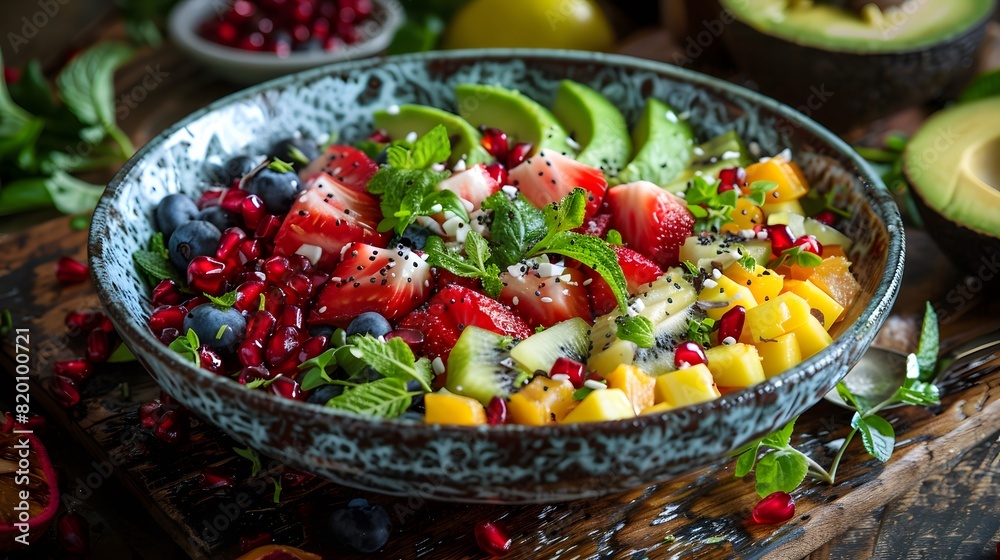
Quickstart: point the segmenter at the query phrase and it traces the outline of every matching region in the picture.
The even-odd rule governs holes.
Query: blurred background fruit
[[[612,25],[594,0],[473,0],[457,11],[449,23],[445,32],[442,46],[449,49],[468,48],[509,47],[551,48],[582,50],[608,51],[613,49],[615,38]]]

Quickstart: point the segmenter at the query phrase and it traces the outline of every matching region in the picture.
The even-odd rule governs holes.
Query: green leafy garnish
[[[706,317],[698,320],[689,317],[687,328],[687,338],[692,341],[704,347],[709,347],[711,343],[710,339],[710,335],[715,325],[716,320]]]
[[[755,181],[749,184],[749,193],[743,197],[751,201],[755,206],[761,206],[765,204],[766,200],[766,194],[778,187],[778,183],[771,181]]]
[[[266,387],[273,383],[281,375],[278,375],[270,379],[266,379],[262,378],[255,379],[245,385],[246,388],[251,390],[259,388]]]
[[[634,343],[641,348],[651,348],[655,343],[655,339],[652,322],[646,317],[642,316],[632,316],[624,315],[616,317],[615,321],[618,326],[616,335],[620,339],[630,341]]]
[[[370,193],[380,196],[380,207],[384,218],[378,225],[379,232],[394,231],[399,235],[420,216],[430,215],[448,210],[468,222],[468,214],[457,194],[449,190],[437,190],[436,186],[449,175],[445,173],[422,169],[393,168],[395,167],[381,167],[368,183],[366,188]]]
[[[755,272],[757,266],[756,261],[743,247],[739,247],[740,257],[737,261],[742,268],[751,273]]]
[[[406,390],[406,382],[402,379],[394,377],[385,377],[347,389],[344,393],[331,399],[326,405],[331,408],[369,417],[394,418],[403,414],[412,402],[413,393]]]
[[[270,170],[280,173],[288,173],[294,171],[293,165],[278,158],[274,158],[267,166]]]
[[[109,357],[107,361],[110,363],[121,363],[135,361],[137,360],[133,353],[125,343],[121,343]]]
[[[610,245],[624,246],[623,239],[621,235],[617,230],[613,229],[609,229],[605,237],[606,242]]]
[[[1000,94],[1000,69],[982,73],[974,78],[972,82],[963,90],[958,99],[958,103],[966,103],[995,96]]]
[[[194,330],[189,328],[186,335],[178,337],[168,345],[168,348],[178,354],[183,358],[193,363],[196,367],[200,367],[200,355],[198,351],[201,345],[198,337]]]
[[[251,476],[255,477],[258,475],[262,468],[261,460],[257,452],[253,449],[249,447],[245,448],[235,448],[234,446],[233,450],[236,454],[250,461],[251,461]]]
[[[140,273],[150,285],[154,286],[164,279],[169,279],[181,284],[180,276],[168,258],[169,254],[164,242],[162,233],[157,232],[151,238],[148,250],[140,250],[133,253],[133,259]]]
[[[519,262],[533,245],[546,234],[547,230],[544,214],[520,195],[512,199],[503,192],[498,192],[486,199],[481,205],[482,209],[493,211],[493,220],[490,226],[492,257],[501,270]]]
[[[216,297],[204,292],[203,294],[212,304],[221,309],[226,309],[230,308],[235,304],[238,294],[237,290],[233,290],[220,296]],[[262,298],[263,294],[261,294]]]
[[[799,199],[799,201],[807,216],[813,216],[824,211],[828,211],[837,215],[845,219],[850,219],[852,215],[850,211],[839,207],[836,203],[836,199],[846,188],[837,186],[823,194],[816,189],[810,190],[806,195]]]
[[[778,258],[769,265],[769,268],[776,269],[785,264],[791,265],[796,264],[802,267],[807,267],[812,268],[820,265],[824,259],[821,256],[806,250],[801,246],[793,246],[783,251]]]
[[[280,501],[280,497],[282,490],[282,486],[279,478],[274,478],[273,481],[274,486],[273,499],[273,503],[278,504]]]
[[[504,286],[499,277],[501,271],[498,265],[490,261],[492,255],[487,241],[480,235],[474,231],[470,231],[467,235],[465,243],[465,256],[454,250],[446,247],[441,239],[435,236],[429,237],[424,248],[427,255],[427,262],[432,266],[444,268],[456,275],[462,277],[480,279],[485,292],[491,297],[496,298]]]
[[[5,336],[12,332],[13,328],[13,324],[12,315],[9,309],[4,309],[0,314],[0,336]]]
[[[451,147],[446,127],[439,124],[412,143],[409,147],[405,147],[406,142],[394,142],[387,150],[387,162],[390,167],[398,169],[420,170],[428,168],[434,164],[447,161],[451,154]]]
[[[407,343],[400,338],[394,338],[381,342],[370,335],[349,337],[351,352],[358,358],[387,378],[398,379],[404,382],[410,379],[417,380],[425,392],[432,392],[430,384],[433,379],[433,373],[430,361],[425,358],[416,359]]]
[[[723,225],[731,221],[731,212],[735,209],[739,195],[739,193],[735,188],[721,193],[718,192],[718,181],[710,182],[701,176],[696,176],[690,183],[685,193],[685,199],[688,209],[695,218],[694,233],[707,232],[720,232]]]
[[[925,316],[923,322],[916,355],[919,368],[918,380],[926,382],[932,380],[936,373],[935,367],[938,359],[939,347],[939,330],[936,313],[928,301],[925,307]]]
[[[303,372],[301,379],[301,390],[307,391],[323,385],[329,384],[333,381],[327,373],[327,369],[336,367],[337,363],[335,358],[336,348],[329,348],[317,356],[298,365],[298,369]]]
[[[310,159],[298,148],[295,146],[289,146],[288,152],[288,156],[294,161],[303,165],[307,165],[310,163]]]
[[[573,399],[576,401],[581,401],[592,392],[595,390],[589,387],[588,387],[582,387],[575,390],[573,394]]]

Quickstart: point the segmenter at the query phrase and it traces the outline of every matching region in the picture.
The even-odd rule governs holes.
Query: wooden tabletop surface
[[[849,519],[838,518],[835,511],[825,511],[821,521],[808,524],[808,533],[782,537],[803,542],[802,546],[781,548],[780,557],[839,558],[992,558],[994,544],[1000,537],[1000,416],[983,418],[981,443],[957,450],[935,449],[938,454],[919,455],[920,460],[936,464],[935,474],[921,474],[921,481],[908,482],[906,469],[901,466],[892,484],[866,484],[858,478],[865,491],[852,495],[862,507],[866,498],[879,506],[846,508],[857,515]],[[120,123],[138,146],[189,112],[238,88],[216,79],[168,45],[157,49],[146,49],[115,76],[119,95],[127,93],[153,69],[165,77],[161,83],[144,93],[144,98]],[[127,488],[112,477],[104,476],[87,505],[100,512],[102,538],[110,548],[102,548],[111,557],[170,558],[182,556],[188,548],[174,542],[176,536],[167,520],[149,512],[134,495],[135,488]],[[907,287],[894,310],[895,321],[880,341],[905,349],[911,342],[914,320],[925,298],[944,302],[949,292],[966,281],[950,265],[926,235],[916,231],[908,236]],[[628,508],[631,496],[620,496],[620,517],[591,519],[573,530],[605,531],[607,524],[623,523],[625,530],[615,531],[620,548],[614,553],[600,556],[632,558],[623,551],[650,550],[638,537],[630,540],[629,524],[647,527],[656,522]],[[58,438],[53,450],[67,480],[78,480],[93,472],[95,463],[73,437]],[[668,61],[672,43],[664,33],[650,29],[628,37],[620,46],[623,53]],[[908,110],[868,129],[853,132],[850,139],[876,138],[887,130],[913,131],[927,114],[928,108]],[[990,320],[999,311],[997,298],[985,296],[953,325],[945,325],[945,332],[955,334],[974,324]],[[121,29],[106,13],[99,18],[112,24],[86,30],[84,42],[98,37],[121,36]],[[3,223],[1,231],[17,231],[51,216],[43,213]],[[69,239],[64,220],[56,220],[50,228],[52,235]],[[664,548],[654,548],[645,554],[652,558],[663,556]],[[14,268],[9,260],[0,267],[0,278]],[[67,426],[56,419],[53,429],[59,433]],[[0,238],[3,245],[16,237]],[[996,379],[990,383],[990,391],[995,389]],[[0,401],[8,397],[0,391]]]

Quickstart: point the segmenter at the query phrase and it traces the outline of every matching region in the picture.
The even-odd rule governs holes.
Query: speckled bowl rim
[[[285,399],[265,392],[245,390],[234,380],[207,372],[183,360],[156,339],[146,327],[129,322],[124,306],[112,298],[105,285],[113,282],[102,260],[102,232],[109,227],[111,205],[130,171],[145,161],[145,156],[170,136],[206,114],[235,101],[248,99],[263,91],[292,86],[335,74],[402,62],[432,62],[464,61],[472,65],[481,60],[498,59],[560,59],[582,63],[625,66],[658,73],[668,78],[693,84],[731,96],[741,97],[782,117],[827,143],[856,168],[859,178],[868,189],[873,210],[884,222],[888,238],[886,261],[881,281],[856,322],[845,330],[829,347],[794,368],[758,384],[695,406],[705,415],[737,405],[748,399],[757,400],[767,393],[778,391],[787,384],[793,385],[808,375],[820,375],[851,347],[883,323],[897,296],[902,280],[904,248],[903,226],[898,209],[885,186],[873,169],[841,139],[817,123],[778,101],[716,78],[674,66],[622,55],[543,49],[472,49],[383,57],[338,63],[278,78],[234,93],[194,112],[159,134],[139,150],[117,173],[101,198],[93,216],[88,246],[92,276],[100,301],[124,340],[142,348],[136,355],[149,352],[170,365],[184,376],[215,385],[224,393],[242,389],[241,397],[249,404],[260,408],[278,398],[287,407],[308,407],[315,412],[329,414],[330,422],[340,422],[342,426],[390,431],[419,424],[414,421],[366,418],[338,412],[319,405]],[[459,437],[473,434],[483,439],[534,438],[579,436],[598,430],[611,435],[670,423],[674,410],[658,414],[644,415],[632,419],[583,424],[474,426],[430,424],[421,428],[444,437]],[[814,402],[820,401],[823,395],[816,395]]]

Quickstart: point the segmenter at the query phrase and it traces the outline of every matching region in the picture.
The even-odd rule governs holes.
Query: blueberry
[[[234,308],[221,309],[213,304],[201,304],[188,312],[183,321],[183,332],[193,329],[202,344],[218,352],[229,353],[235,351],[246,330],[246,322],[242,314]]]
[[[261,162],[248,156],[235,156],[226,162],[223,169],[224,173],[223,180],[225,186],[230,186],[234,180],[240,179],[258,166]]]
[[[213,182],[219,183],[228,186],[226,180],[227,176],[225,170],[225,165],[221,158],[215,154],[206,158],[203,162],[202,166],[204,171]]]
[[[312,390],[306,400],[307,402],[315,404],[324,405],[331,399],[343,393],[344,387],[340,385],[324,385]]]
[[[208,221],[194,220],[186,223],[177,228],[171,236],[168,245],[170,260],[183,275],[191,261],[195,256],[214,255],[221,236],[220,230]]]
[[[307,52],[323,52],[324,50],[322,43],[318,39],[314,38],[310,38],[310,39],[302,43],[300,43],[293,48],[294,51]]]
[[[199,211],[196,203],[188,196],[181,194],[172,194],[163,198],[155,209],[155,220],[158,228],[163,234],[165,239],[169,239],[174,231],[182,225],[195,219]]]
[[[268,153],[269,159],[278,159],[290,163],[297,171],[304,167],[308,162],[318,158],[320,154],[318,145],[312,140],[299,135],[280,140],[272,145]],[[308,161],[303,162],[303,158]]]
[[[331,515],[330,524],[333,534],[333,540],[344,543],[352,549],[362,553],[372,553],[382,548],[388,541],[391,529],[391,521],[385,509],[379,505],[370,505],[366,500],[352,500],[347,508],[337,510]]]
[[[234,215],[220,206],[210,206],[201,210],[197,215],[195,219],[208,222],[216,226],[220,231],[224,231],[229,228],[237,225]]]
[[[309,337],[326,336],[328,341],[332,340],[333,335],[336,329],[332,326],[328,325],[314,325],[308,328]]]
[[[284,214],[289,211],[297,196],[305,187],[300,181],[297,174],[292,171],[282,173],[266,167],[246,181],[244,186],[247,191],[260,197],[263,201],[267,211],[273,214]]]
[[[375,157],[373,161],[377,164],[382,165],[387,163],[387,146]]]
[[[374,337],[384,336],[393,330],[390,324],[381,314],[375,312],[366,312],[361,314],[351,321],[346,330],[348,336],[360,334],[369,334]]]
[[[421,250],[424,248],[427,240],[433,233],[429,228],[415,224],[410,224],[398,237],[393,240],[393,243],[401,244],[412,249]]]

